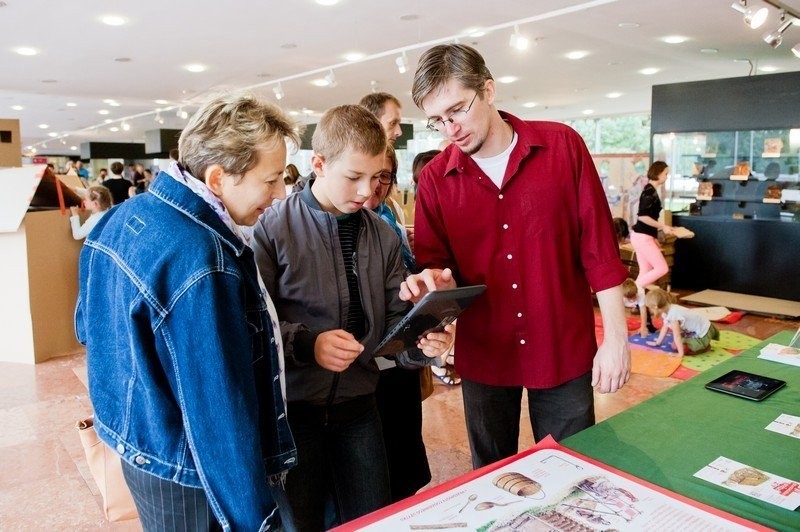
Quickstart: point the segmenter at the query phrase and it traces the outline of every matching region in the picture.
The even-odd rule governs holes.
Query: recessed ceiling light
[[[716,48],[704,48],[700,49],[700,52],[706,54],[715,54],[719,52],[720,51]]]
[[[352,53],[348,53],[343,56],[345,60],[350,61],[358,61],[364,58],[365,54],[364,53],[356,52],[350,52]]]
[[[572,60],[578,60],[584,58],[588,55],[589,55],[589,52],[581,50],[575,50],[565,54],[565,57]]]
[[[307,108],[303,108],[302,111],[304,114],[309,115],[313,114],[315,112],[311,109]]]
[[[20,105],[13,105],[12,107],[11,105],[11,109],[18,111],[24,110],[24,107]]]
[[[56,132],[51,132],[47,134],[49,135],[48,136],[53,138],[58,136],[58,133]]]
[[[590,109],[586,109],[582,111],[582,114],[586,115],[590,115],[594,113],[594,110]]]
[[[618,98],[623,94],[619,92],[609,92],[611,93],[607,93],[606,96],[607,98],[614,99]]]
[[[193,73],[197,73],[204,72],[207,68],[205,65],[197,63],[192,63],[194,64],[189,64],[184,66],[183,68],[188,71]]]
[[[612,60],[607,63],[609,67],[610,66],[619,66],[619,65],[623,64],[623,62],[618,60]]]
[[[315,0],[317,4],[324,6],[331,6],[336,4],[340,1],[338,0]]]
[[[74,145],[72,145],[71,147],[70,145],[70,150],[75,151],[79,150],[78,149],[78,147]]]
[[[68,107],[77,107],[77,103],[73,102],[67,102],[66,105]]]
[[[666,37],[661,38],[662,41],[669,44],[680,44],[685,42],[690,39],[688,37],[677,35],[664,36]]]
[[[115,15],[106,15],[101,17],[101,21],[105,24],[111,26],[120,26],[125,25],[127,21],[124,17]]]
[[[618,24],[618,27],[622,29],[635,29],[640,27],[640,23],[630,22],[623,22]]]
[[[48,129],[50,126],[47,124],[40,124],[37,126],[41,129]]]
[[[117,132],[119,131],[119,127],[115,126],[113,126],[109,128],[109,131],[113,132]]]
[[[537,103],[535,102],[526,102],[521,105],[526,108],[532,108],[537,106]]]
[[[103,115],[107,115],[111,112],[105,109],[102,109],[98,111],[98,114]]]
[[[120,105],[116,100],[110,99],[107,99],[103,100],[103,102],[110,106],[115,107],[121,106]]]
[[[518,81],[519,78],[515,76],[504,76],[497,79],[498,83],[509,84]]]
[[[323,78],[318,78],[311,81],[312,84],[318,87],[326,87],[329,85],[329,81]]]
[[[655,67],[649,67],[639,70],[639,73],[645,75],[652,75],[657,73],[661,70],[660,69]]]
[[[293,43],[285,43],[280,45],[280,48],[285,49],[293,49],[297,48],[297,44]]]
[[[159,105],[165,105],[169,103],[168,100],[162,99],[157,99],[153,102]]]
[[[776,66],[768,65],[763,65],[765,66],[760,66],[759,65],[758,70],[764,72],[775,72],[779,70],[780,69]]]
[[[132,59],[128,57],[117,57],[119,58],[115,58],[114,61],[117,62],[124,63],[133,61],[132,60]]]
[[[109,118],[104,120],[104,123],[108,124],[114,122],[112,121],[114,120]]]
[[[36,48],[30,47],[17,47],[16,49],[15,47],[15,52],[20,55],[27,56],[33,56],[38,54],[39,52]]]
[[[399,16],[400,20],[407,21],[412,21],[417,20],[419,19],[419,15],[415,14],[406,14],[406,15]]]
[[[40,81],[43,83],[50,84],[57,83],[57,80],[53,79],[45,79]]]

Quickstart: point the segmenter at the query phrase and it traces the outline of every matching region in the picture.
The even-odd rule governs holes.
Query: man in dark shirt
[[[106,178],[102,183],[102,185],[107,187],[111,193],[114,205],[117,205],[127,200],[130,196],[131,183],[121,175],[124,169],[123,163],[115,162],[111,165],[111,175]]]

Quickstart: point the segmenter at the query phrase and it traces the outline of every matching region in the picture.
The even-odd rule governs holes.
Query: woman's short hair
[[[88,187],[86,196],[89,200],[98,202],[101,211],[107,210],[113,206],[113,200],[109,188],[101,185],[96,185]]]
[[[290,163],[285,168],[284,184],[290,184],[292,185],[295,184],[300,177],[300,173],[296,166]]]
[[[217,164],[230,174],[241,177],[258,163],[258,150],[288,140],[299,146],[299,137],[295,123],[276,106],[257,100],[251,93],[237,91],[215,97],[202,106],[190,119],[180,136],[178,146],[180,161],[196,178],[203,180],[207,167]]]
[[[322,116],[312,136],[312,148],[314,153],[320,156],[329,164],[335,161],[348,149],[371,156],[379,155],[386,151],[387,141],[386,135],[381,124],[374,114],[361,105],[341,105],[330,109]]]
[[[475,90],[478,94],[479,98],[483,99],[483,91],[486,81],[493,78],[483,58],[477,50],[467,45],[459,44],[445,44],[435,46],[424,52],[419,61],[414,77],[412,88],[412,98],[416,106],[422,109],[422,102],[425,97],[452,79],[457,80],[463,88]]]
[[[663,161],[656,161],[652,163],[647,172],[648,180],[657,180],[661,174],[669,166]]]

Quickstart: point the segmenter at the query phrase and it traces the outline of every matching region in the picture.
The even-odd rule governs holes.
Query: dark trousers
[[[316,406],[290,401],[287,414],[297,448],[298,464],[287,473],[286,490],[298,530],[317,532],[335,524],[341,524],[381,508],[391,502],[387,462],[380,421],[373,394],[329,406]],[[326,515],[326,505],[332,498],[336,516],[334,524]]]
[[[474,469],[481,467],[517,453],[522,392],[523,388],[517,386],[507,387],[486,385],[462,378],[462,391],[467,429]],[[558,441],[593,425],[595,421],[593,391],[591,385],[591,372],[551,389],[527,389],[530,419],[534,438],[537,442],[550,435]]]
[[[144,532],[186,530],[201,532],[223,530],[212,513],[203,489],[187,487],[152,475],[129,464],[123,460],[122,465],[123,474],[135,503]]]
[[[376,391],[376,401],[382,423],[383,435],[387,456],[391,489],[392,502],[396,502],[414,494],[431,480],[431,473],[422,436],[422,406],[420,388],[420,370],[410,370],[396,367],[381,371]]]

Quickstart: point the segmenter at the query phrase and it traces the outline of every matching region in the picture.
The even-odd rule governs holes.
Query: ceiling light
[[[778,67],[770,65],[765,65],[763,66],[759,66],[758,69],[760,71],[769,73],[778,71],[779,69]]]
[[[111,26],[120,26],[126,24],[127,20],[123,17],[115,15],[106,15],[101,18],[101,21],[105,24]]]
[[[649,67],[639,70],[639,73],[645,75],[652,75],[657,73],[661,70],[660,69],[655,67]]]
[[[516,82],[519,78],[515,76],[503,76],[497,79],[498,83],[508,84]]]
[[[164,122],[164,121],[160,114],[160,110],[155,112],[154,121],[160,124],[163,124]]]
[[[129,131],[131,127],[129,123],[126,121],[122,121],[121,126],[122,130],[127,131]]]
[[[111,112],[105,109],[102,109],[98,111],[98,114],[103,115],[109,115],[110,113]]]
[[[77,103],[73,102],[67,102],[66,105],[68,107],[77,107]]]
[[[622,29],[635,29],[640,27],[640,23],[630,22],[623,22],[618,24],[618,27]]]
[[[312,84],[318,87],[325,87],[329,85],[328,79],[318,78],[311,81]]]
[[[513,48],[522,51],[526,50],[529,46],[529,39],[519,33],[519,29],[516,24],[514,27],[514,32],[511,36],[509,41],[509,45]]]
[[[199,73],[203,72],[208,69],[205,65],[198,63],[192,63],[194,64],[189,64],[184,66],[183,68],[188,71],[194,73]]]
[[[700,51],[701,53],[708,54],[716,54],[720,51],[716,48],[701,48]]]
[[[521,105],[526,108],[532,108],[537,106],[537,103],[535,102],[526,102]],[[426,122],[427,124],[427,121]]]
[[[622,93],[618,92],[609,92],[611,93],[607,93],[606,96],[607,98],[614,99],[618,98],[622,96]]]
[[[109,118],[107,119],[105,119],[104,122],[105,124],[109,124],[113,122],[115,120],[113,120]]]
[[[50,126],[47,124],[40,124],[37,126],[41,129],[48,129]]]
[[[660,39],[667,44],[680,44],[685,42],[690,39],[687,37],[677,35],[667,36]]]
[[[79,148],[75,145],[71,145],[73,146],[70,146],[70,150],[75,151],[79,150],[77,149]]]
[[[119,127],[115,126],[113,126],[109,128],[109,131],[113,132],[117,132],[119,131]]]
[[[800,43],[798,43],[791,49],[792,53],[798,58],[800,58]]]
[[[762,25],[766,20],[769,13],[767,7],[748,7],[748,0],[739,0],[734,2],[730,5],[733,9],[743,14],[743,19],[745,23],[753,29],[756,29]]]
[[[331,69],[324,79],[327,81],[327,86],[332,87],[330,88],[336,87],[338,83],[337,82],[335,75],[332,69]]]
[[[176,116],[181,119],[185,119],[184,120],[188,119],[188,112],[186,111],[181,107],[179,107],[177,113],[176,111]]]
[[[406,73],[408,69],[408,61],[405,52],[400,56],[398,56],[395,60],[399,73],[402,74]]]
[[[106,99],[102,101],[110,106],[115,107],[119,107],[120,105],[118,102],[112,99]]]
[[[279,82],[273,89],[274,94],[277,100],[279,100],[283,99],[284,95],[281,84]]]
[[[335,5],[340,1],[338,0],[315,0],[317,4],[324,6],[331,6]]]
[[[15,105],[10,107],[12,108],[11,109],[18,111],[20,111],[24,109],[24,107],[20,105]]]
[[[565,57],[572,60],[578,60],[584,58],[589,55],[589,52],[581,50],[575,50],[565,54]]]
[[[584,115],[590,115],[594,113],[594,110],[590,109],[586,109],[582,111],[583,116]]]
[[[365,55],[364,53],[356,52],[350,52],[352,53],[345,54],[344,57],[346,61],[354,62],[362,59],[366,56]]]
[[[370,83],[370,89],[372,93],[374,93],[378,92],[379,89],[377,80],[371,80]]]
[[[168,100],[162,99],[157,99],[153,102],[159,105],[164,105],[168,104]]]
[[[48,133],[48,135],[49,137],[54,138],[58,136],[58,133],[56,132],[52,132]]]
[[[465,32],[469,37],[478,38],[486,35],[486,31],[484,29],[480,28],[470,28],[465,31]]]
[[[773,48],[776,48],[782,44],[782,34],[794,23],[795,19],[792,17],[786,17],[785,12],[781,17],[781,24],[776,30],[763,36],[764,41]]]
[[[33,56],[38,54],[39,52],[36,48],[30,47],[17,47],[16,49],[15,47],[15,52],[20,55],[27,56]]]

